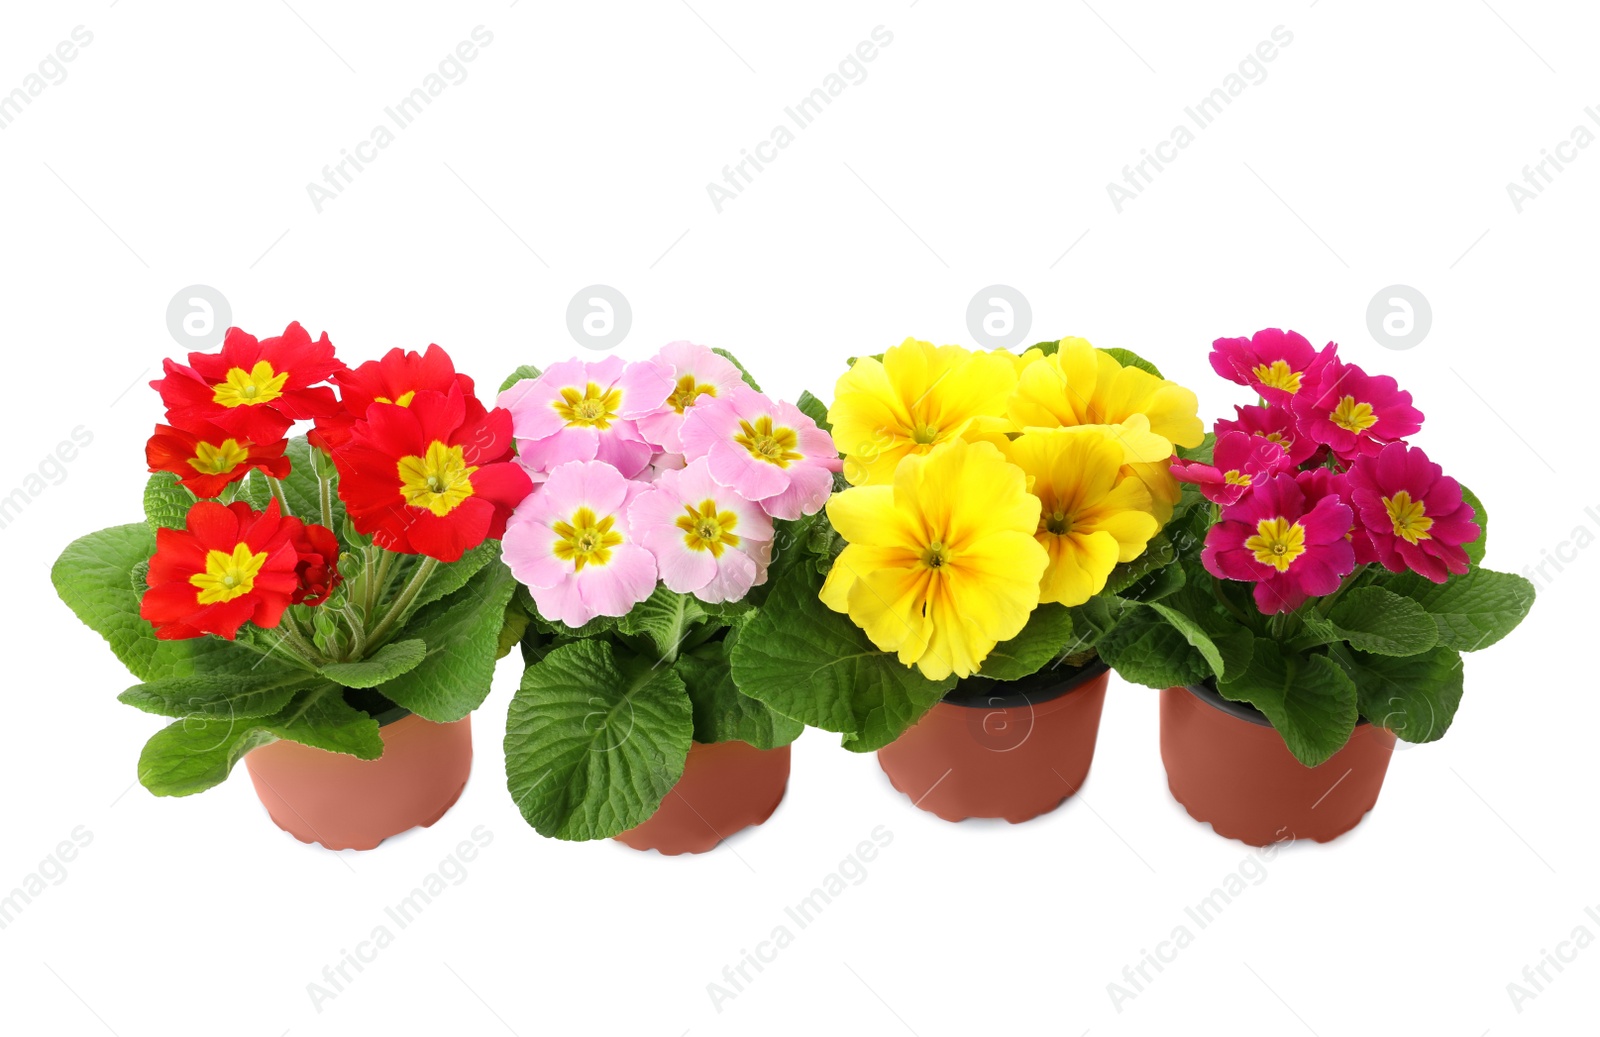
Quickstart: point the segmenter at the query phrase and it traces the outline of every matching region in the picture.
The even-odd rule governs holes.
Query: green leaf
[[[636,605],[617,622],[617,628],[625,633],[648,637],[655,647],[657,659],[671,661],[677,657],[680,647],[697,623],[705,619],[707,614],[699,601],[691,595],[672,592],[663,585],[658,585],[650,597]]]
[[[725,644],[711,643],[679,656],[674,668],[687,690],[693,713],[694,741],[707,744],[736,740],[743,741],[761,749],[773,749],[793,742],[804,731],[804,724],[778,713],[765,704],[740,692],[732,677]]]
[[[264,512],[272,498],[266,475],[258,470],[250,470],[240,483],[236,499],[247,502],[255,510]]]
[[[1186,686],[1203,680],[1213,673],[1205,656],[1188,643],[1184,635],[1150,607],[1132,607],[1122,614],[1111,631],[1100,639],[1096,647],[1101,658],[1125,680],[1156,689]]]
[[[895,654],[880,651],[847,616],[831,611],[817,597],[824,579],[809,566],[794,566],[778,578],[763,608],[744,622],[731,656],[733,675],[740,692],[764,702],[783,715],[844,735],[844,747],[860,752],[873,751],[893,741],[941,699],[957,682],[953,676],[934,682],[899,661]]]
[[[1199,622],[1177,609],[1158,603],[1149,603],[1143,607],[1151,609],[1164,619],[1183,636],[1184,640],[1204,658],[1213,676],[1223,680],[1229,675],[1227,664],[1221,651]]]
[[[1215,432],[1207,432],[1199,446],[1188,448],[1176,445],[1175,451],[1178,456],[1185,460],[1197,461],[1208,466],[1213,463],[1216,440]]]
[[[154,533],[144,522],[103,529],[76,540],[65,549],[52,568],[50,576],[58,594],[79,619],[105,639],[121,662],[142,682],[165,678],[225,672],[248,673],[265,667],[270,672],[287,670],[289,665],[258,654],[240,644],[216,637],[163,641],[157,639],[150,624],[138,616],[142,592],[133,586],[132,571],[155,553]]]
[[[185,529],[187,511],[196,501],[195,495],[182,486],[174,473],[163,471],[152,474],[146,484],[143,500],[146,520],[152,531],[160,528]]]
[[[338,686],[325,684],[304,693],[281,712],[257,722],[276,736],[326,751],[351,755],[364,760],[381,758],[383,746],[378,723],[366,713],[347,705]]]
[[[803,390],[796,404],[797,408],[809,417],[824,431],[831,431],[832,427],[827,418],[828,406],[807,390]]]
[[[1011,640],[998,644],[982,662],[978,675],[991,680],[1012,681],[1034,674],[1058,656],[1073,640],[1073,624],[1071,615],[1066,607],[1056,604],[1044,604],[1036,608],[1022,631]]]
[[[384,683],[383,694],[393,702],[439,724],[461,719],[480,706],[489,693],[505,608],[517,583],[503,563],[495,560],[458,591],[425,607],[401,628],[399,638],[422,640],[428,648],[420,664]]]
[[[1407,742],[1422,743],[1437,740],[1448,730],[1458,709],[1464,691],[1464,669],[1461,655],[1453,649],[1439,647],[1422,654],[1401,658],[1393,658],[1345,649],[1341,646],[1334,649],[1334,656],[1356,685],[1360,713],[1373,723],[1390,730]]]
[[[1474,567],[1462,576],[1452,576],[1445,584],[1435,584],[1416,574],[1408,574],[1385,583],[1391,590],[1409,597],[1429,613],[1437,627],[1439,645],[1463,651],[1475,651],[1497,643],[1519,625],[1533,605],[1536,595],[1533,585],[1523,577]]]
[[[1117,564],[1108,576],[1103,592],[1115,595],[1122,595],[1130,588],[1152,574],[1169,567],[1178,568],[1172,565],[1176,558],[1172,542],[1165,532],[1161,532],[1151,539],[1141,555],[1129,562]],[[1167,594],[1183,584],[1183,574],[1180,568],[1173,577],[1169,575],[1169,583],[1164,589]]]
[[[1124,367],[1135,367],[1152,375],[1157,378],[1163,377],[1159,369],[1152,363],[1132,351],[1120,348],[1106,348],[1101,351],[1109,355]]]
[[[540,370],[532,365],[521,365],[508,376],[501,384],[498,391],[502,393],[520,381],[539,378],[541,374]]]
[[[747,370],[731,352],[718,347],[713,347],[713,352],[729,361],[737,368],[746,384],[754,391],[761,392],[761,388]]]
[[[1353,588],[1339,598],[1325,620],[1308,611],[1306,616],[1308,629],[1323,643],[1343,641],[1362,651],[1391,656],[1408,656],[1427,651],[1439,641],[1438,629],[1428,614],[1416,601],[1377,586]]]
[[[437,564],[427,582],[412,603],[402,620],[402,624],[424,607],[453,593],[463,587],[489,563],[500,556],[499,541],[487,540],[465,553],[457,562]],[[398,594],[408,582],[421,562],[420,555],[417,560],[408,564],[404,561],[396,566],[397,571],[392,579],[393,593]]]
[[[1080,605],[1068,608],[1073,624],[1073,641],[1064,649],[1068,656],[1080,654],[1094,650],[1099,641],[1114,628],[1124,612],[1132,606],[1109,594],[1099,594]]]
[[[151,737],[142,750],[138,765],[138,781],[157,796],[186,796],[206,790],[224,781],[236,763],[252,750],[277,739],[272,733],[255,723],[222,718],[216,719],[189,718],[176,721]]]
[[[656,666],[637,658],[620,659],[609,643],[586,640],[556,648],[526,671],[510,707],[504,746],[508,788],[524,819],[544,836],[571,840],[604,839],[635,827],[653,815],[682,773],[693,735],[692,710],[682,682],[672,667]]]
[[[1306,766],[1319,766],[1348,742],[1358,718],[1357,691],[1349,676],[1325,655],[1284,655],[1273,641],[1257,640],[1249,667],[1235,678],[1218,682],[1217,689],[1228,700],[1249,703],[1262,712],[1278,732],[1293,755]]]
[[[321,667],[321,673],[335,683],[345,687],[362,689],[378,687],[418,666],[426,656],[426,644],[419,638],[385,644],[374,654],[362,660],[330,663]]]
[[[167,678],[134,686],[119,694],[119,700],[150,713],[168,717],[210,717],[246,719],[270,716],[284,708],[295,694],[317,680],[315,675],[302,671],[269,671],[264,673],[242,674],[219,673],[200,676]]]
[[[1475,515],[1474,521],[1480,527],[1480,534],[1475,540],[1463,546],[1472,566],[1479,566],[1484,561],[1489,526],[1486,509],[1479,498],[1469,489],[1463,485],[1461,490],[1464,501],[1473,508]]]

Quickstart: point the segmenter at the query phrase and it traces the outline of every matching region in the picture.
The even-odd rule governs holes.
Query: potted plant
[[[777,571],[763,610],[741,619],[731,667],[737,688],[786,715],[843,735],[845,748],[876,753],[892,784],[920,807],[951,821],[977,816],[1020,822],[1052,809],[1076,791],[1089,771],[1108,677],[1095,645],[1108,626],[1108,595],[1140,600],[1172,552],[1162,528],[1181,494],[1167,468],[1176,444],[1195,446],[1203,439],[1194,396],[1127,351],[1096,349],[1080,338],[1042,343],[1018,355],[908,340],[879,357],[858,358],[839,382],[827,417],[844,453],[843,475],[852,486],[834,495],[806,538],[807,550]]]
[[[527,619],[508,607],[515,587],[492,542],[532,483],[510,459],[510,415],[483,407],[443,350],[400,351],[350,369],[337,359],[326,334],[315,340],[293,323],[282,335],[261,340],[229,328],[220,351],[167,362],[155,383],[167,413],[146,445],[145,521],[93,532],[68,546],[51,571],[58,594],[141,682],[121,693],[121,701],[173,720],[150,739],[139,758],[138,780],[157,796],[185,796],[213,787],[243,758],[271,819],[298,838],[334,849],[371,848],[387,836],[436,821],[459,797],[471,767],[470,714],[487,695],[496,658],[515,644]],[[290,436],[303,419],[315,422],[308,436]]]
[[[1462,654],[1494,645],[1526,617],[1535,595],[1527,579],[1482,568],[1487,524],[1483,504],[1410,441],[1424,419],[1392,377],[1371,375],[1339,357],[1333,343],[1318,351],[1297,332],[1267,329],[1247,338],[1217,339],[1209,359],[1219,375],[1259,394],[1171,468],[1186,490],[1172,524],[1177,559],[1157,577],[1165,590],[1140,602],[1112,600],[1113,628],[1099,644],[1101,655],[1127,680],[1161,689],[1161,749],[1172,793],[1196,819],[1210,822],[1218,833],[1260,846],[1290,838],[1332,839],[1355,826],[1375,804],[1397,736],[1413,744],[1437,740],[1449,729],[1464,691]]]
[[[677,341],[643,362],[571,360],[525,376],[500,394],[499,402],[512,416],[519,461],[540,486],[511,516],[502,550],[532,621],[521,644],[528,668],[510,707],[505,744],[508,788],[525,820],[543,835],[570,840],[616,838],[632,847],[674,854],[706,852],[735,831],[767,820],[788,786],[790,744],[804,728],[736,688],[728,667],[740,620],[757,609],[773,558],[828,500],[840,462],[830,437],[799,407],[769,399],[728,353]]]

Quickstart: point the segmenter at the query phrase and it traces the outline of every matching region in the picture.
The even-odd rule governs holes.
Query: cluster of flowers
[[[1375,562],[1392,572],[1413,571],[1438,584],[1469,569],[1465,548],[1480,532],[1459,484],[1404,439],[1420,430],[1424,417],[1392,377],[1372,375],[1338,358],[1333,342],[1319,351],[1298,333],[1267,328],[1252,337],[1216,340],[1210,360],[1218,375],[1258,392],[1260,404],[1236,407],[1237,420],[1217,420],[1212,463],[1181,461],[1171,467],[1178,480],[1197,484],[1205,497],[1220,506],[1220,517],[1208,532],[1202,558],[1206,569],[1218,578],[1253,583],[1256,605],[1265,615],[1293,611],[1309,598],[1332,594],[1355,569]]]
[[[855,486],[832,498],[827,515],[848,545],[837,559],[821,592],[824,603],[851,618],[877,646],[934,679],[973,674],[996,644],[1016,636],[1041,602],[1077,606],[1102,590],[1115,565],[1138,558],[1172,513],[1181,489],[1167,470],[1176,446],[1194,447],[1204,440],[1195,394],[1082,339],[1068,338],[1046,350],[976,352],[909,339],[877,358],[859,358],[839,381],[829,419],[845,453],[845,476]]]
[[[331,504],[334,485],[353,529],[377,549],[451,562],[486,539],[500,536],[514,507],[532,490],[531,480],[512,460],[511,418],[504,410],[485,408],[443,350],[433,345],[423,354],[393,349],[381,359],[350,368],[337,359],[326,333],[314,341],[299,324],[291,324],[281,336],[259,340],[236,328],[229,329],[219,353],[190,353],[187,365],[166,360],[163,378],[151,383],[166,405],[166,423],[157,426],[145,449],[151,472],[171,472],[194,497],[182,529],[160,528],[140,612],[163,640],[213,634],[232,639],[247,620],[262,628],[278,628],[289,605],[320,606],[342,581]],[[298,420],[315,421],[308,440],[329,458],[338,478],[318,473],[321,525],[292,516],[284,483],[291,471],[287,436]],[[258,470],[273,494],[263,511],[235,498],[241,479]]]
[[[622,616],[654,592],[658,578],[669,590],[712,603],[739,600],[765,580],[774,538],[773,519],[797,519],[823,508],[840,465],[831,437],[794,405],[769,399],[746,384],[738,367],[717,351],[687,342],[674,342],[646,361],[628,363],[616,355],[595,363],[572,359],[509,387],[498,402],[510,414],[519,463],[540,487],[513,515],[503,537],[503,557],[515,576],[529,587],[540,615],[577,628],[598,616]]]

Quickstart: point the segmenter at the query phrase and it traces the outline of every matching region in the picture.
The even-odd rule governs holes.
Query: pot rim
[[[1062,675],[1053,673],[1041,680],[1039,672],[1014,681],[1000,681],[978,678],[982,683],[991,685],[994,690],[985,692],[974,687],[969,679],[961,681],[940,700],[943,705],[990,710],[1010,708],[1023,708],[1042,704],[1064,696],[1084,686],[1109,671],[1110,667],[1101,659],[1097,658]],[[997,689],[1018,688],[1010,692]],[[964,692],[963,684],[969,685]]]
[[[380,728],[385,727],[404,719],[413,713],[404,707],[396,705],[389,709],[376,714],[370,714],[371,718],[377,722]]]
[[[1183,686],[1187,691],[1204,703],[1224,713],[1246,722],[1276,730],[1276,728],[1264,714],[1249,703],[1232,701],[1221,696],[1214,686],[1214,680],[1209,679],[1205,682]],[[1368,719],[1358,715],[1356,728],[1371,723]]]

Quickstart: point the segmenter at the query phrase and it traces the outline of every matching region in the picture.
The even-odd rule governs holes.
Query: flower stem
[[[409,582],[375,629],[371,632],[368,643],[375,647],[380,646],[422,589],[440,563],[436,558],[425,557]]]
[[[268,485],[274,499],[278,501],[282,516],[289,516],[293,514],[282,481],[268,476],[267,481]]]
[[[320,511],[323,525],[331,530],[333,529],[332,488],[332,480],[327,476],[319,473],[318,478]]]

